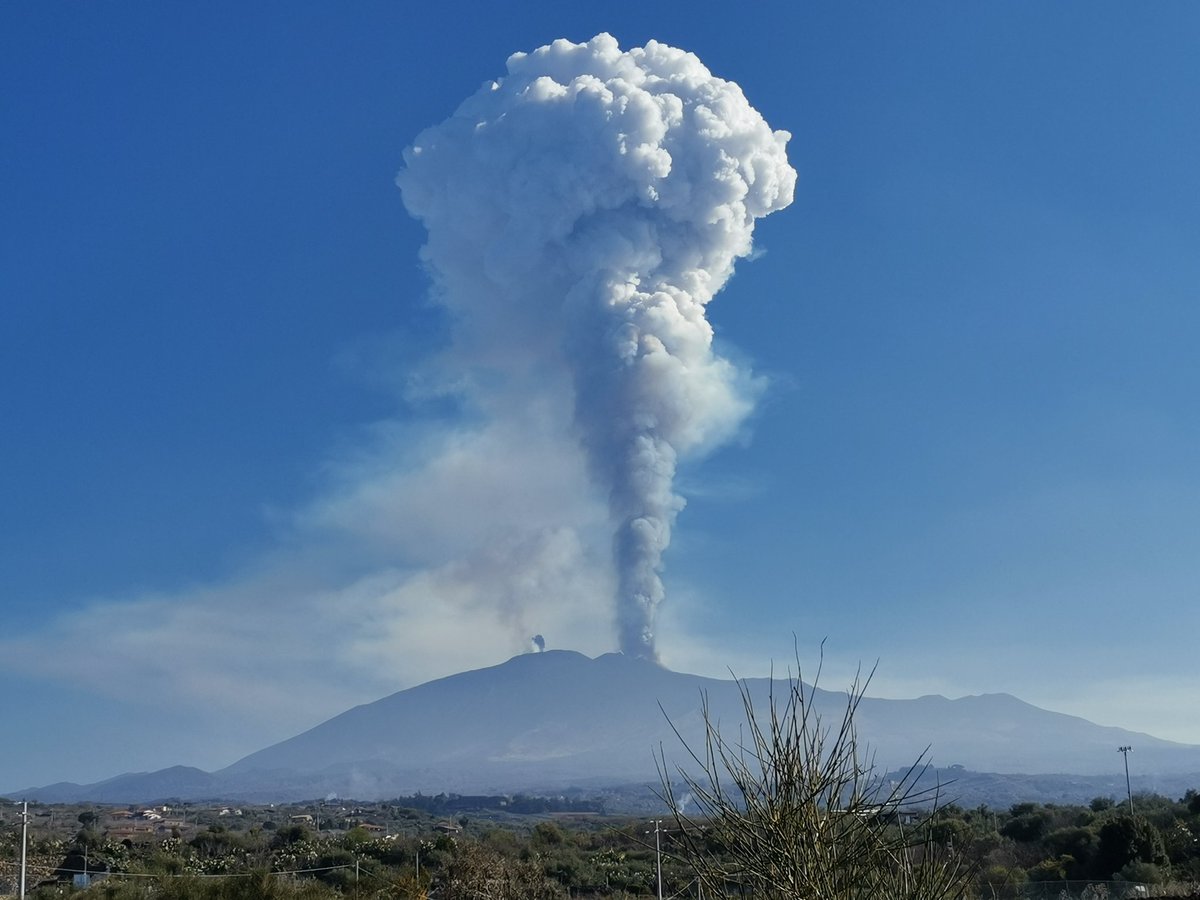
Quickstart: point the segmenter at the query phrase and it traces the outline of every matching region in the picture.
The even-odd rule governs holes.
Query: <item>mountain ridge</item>
[[[674,672],[653,661],[609,653],[593,659],[575,651],[555,650],[519,655],[496,665],[445,676],[349,709],[305,731],[247,755],[212,773],[177,766],[151,773],[128,773],[91,785],[58,784],[23,792],[28,797],[68,796],[113,798],[118,802],[168,796],[285,800],[336,794],[365,800],[416,792],[503,793],[559,790],[573,786],[659,782],[655,753],[661,750],[669,768],[689,758],[676,733],[689,748],[704,747],[703,699],[713,721],[731,729],[746,718],[736,682]],[[1110,777],[1122,768],[1115,748],[1135,744],[1141,773],[1173,777],[1200,772],[1200,748],[1045,710],[1007,694],[983,694],[951,699],[931,694],[908,701],[863,697],[855,715],[860,734],[882,769],[904,767],[921,758],[939,767],[1015,776],[1056,775]],[[829,721],[840,720],[847,694],[815,688],[810,694],[815,709]],[[778,698],[787,680],[760,678],[741,681],[760,710],[773,687]]]

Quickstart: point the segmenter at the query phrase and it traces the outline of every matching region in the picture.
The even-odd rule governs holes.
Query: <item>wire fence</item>
[[[1200,898],[1200,883],[1176,883],[1156,885],[1122,881],[1078,881],[1063,881],[1028,882],[1018,885],[988,886],[981,893],[984,900],[1139,900],[1143,898]]]
[[[85,887],[95,881],[116,879],[161,881],[171,879],[235,879],[259,877],[266,875],[274,877],[317,876],[341,870],[360,870],[357,862],[323,866],[292,869],[269,869],[219,873],[183,872],[138,872],[112,871],[105,869],[80,869],[57,867],[35,873],[31,870],[27,875],[27,891],[32,891],[36,885],[50,881],[72,884],[76,887]],[[17,897],[19,890],[17,878],[6,874],[0,876],[0,898]]]

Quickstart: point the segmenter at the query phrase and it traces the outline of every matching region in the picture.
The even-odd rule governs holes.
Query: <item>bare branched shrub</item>
[[[450,900],[558,900],[566,894],[561,887],[546,876],[536,861],[509,858],[484,845],[464,841],[458,847],[456,855],[438,889],[437,894]]]
[[[767,900],[949,900],[968,896],[971,872],[959,856],[932,841],[931,829],[938,802],[938,789],[921,789],[917,783],[927,767],[924,754],[901,775],[889,780],[878,772],[856,737],[855,716],[871,676],[857,676],[848,690],[839,721],[826,722],[814,706],[821,667],[811,686],[804,685],[798,670],[781,683],[772,678],[765,706],[756,706],[748,681],[736,678],[744,713],[734,738],[726,735],[714,717],[707,694],[701,698],[705,734],[703,748],[689,746],[676,729],[690,764],[671,767],[660,749],[659,769],[663,798],[674,812],[673,852],[695,871],[709,896],[735,895]],[[689,794],[694,806],[688,815],[678,798]],[[784,697],[775,693],[784,684]]]

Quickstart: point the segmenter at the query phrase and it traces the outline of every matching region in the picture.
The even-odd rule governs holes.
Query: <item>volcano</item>
[[[328,795],[372,799],[415,793],[505,794],[660,782],[655,758],[660,751],[671,768],[692,763],[685,746],[702,749],[704,737],[703,703],[707,701],[709,718],[733,741],[746,717],[736,682],[673,672],[648,659],[613,653],[592,659],[574,651],[556,650],[520,655],[498,665],[431,681],[346,711],[298,735],[251,754],[215,773],[177,767],[157,773],[123,776],[92,786],[62,785],[23,793],[32,798],[129,802],[163,796],[278,801]],[[1016,775],[1044,773],[1116,777],[1121,769],[1117,746],[1135,746],[1139,771],[1164,776],[1200,772],[1200,746],[1179,744],[1041,709],[1004,693],[951,699],[933,695],[907,701],[864,697],[855,716],[859,736],[881,769],[906,767],[922,756],[937,767]],[[834,725],[845,708],[846,693],[816,689],[812,703]],[[744,682],[757,709],[765,709],[773,683],[768,678]],[[783,696],[788,685],[775,681],[775,696]],[[1081,789],[1099,795],[1103,786]]]

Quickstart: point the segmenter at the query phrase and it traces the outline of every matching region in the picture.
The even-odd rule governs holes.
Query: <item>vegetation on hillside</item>
[[[468,811],[449,821],[403,805],[384,803],[350,807],[317,803],[298,807],[191,808],[164,832],[135,832],[145,811],[94,807],[37,807],[31,828],[29,889],[33,898],[49,898],[68,892],[75,872],[112,872],[86,890],[72,891],[80,900],[141,898],[364,898],[651,897],[657,892],[653,826],[646,820],[584,814],[494,816]],[[1200,896],[1200,793],[1194,790],[1176,800],[1150,795],[1135,796],[1133,817],[1126,804],[1099,797],[1087,806],[1022,803],[1005,810],[946,806],[907,828],[928,824],[925,833],[936,852],[954,850],[972,869],[970,897],[1114,897],[1122,894],[1122,882],[1146,884],[1148,896]],[[668,818],[662,832],[664,896],[696,896],[697,871],[682,830]],[[15,894],[20,830],[8,806],[0,830],[0,890]],[[709,860],[734,869],[734,855],[713,842]],[[160,813],[173,822],[178,810]]]

